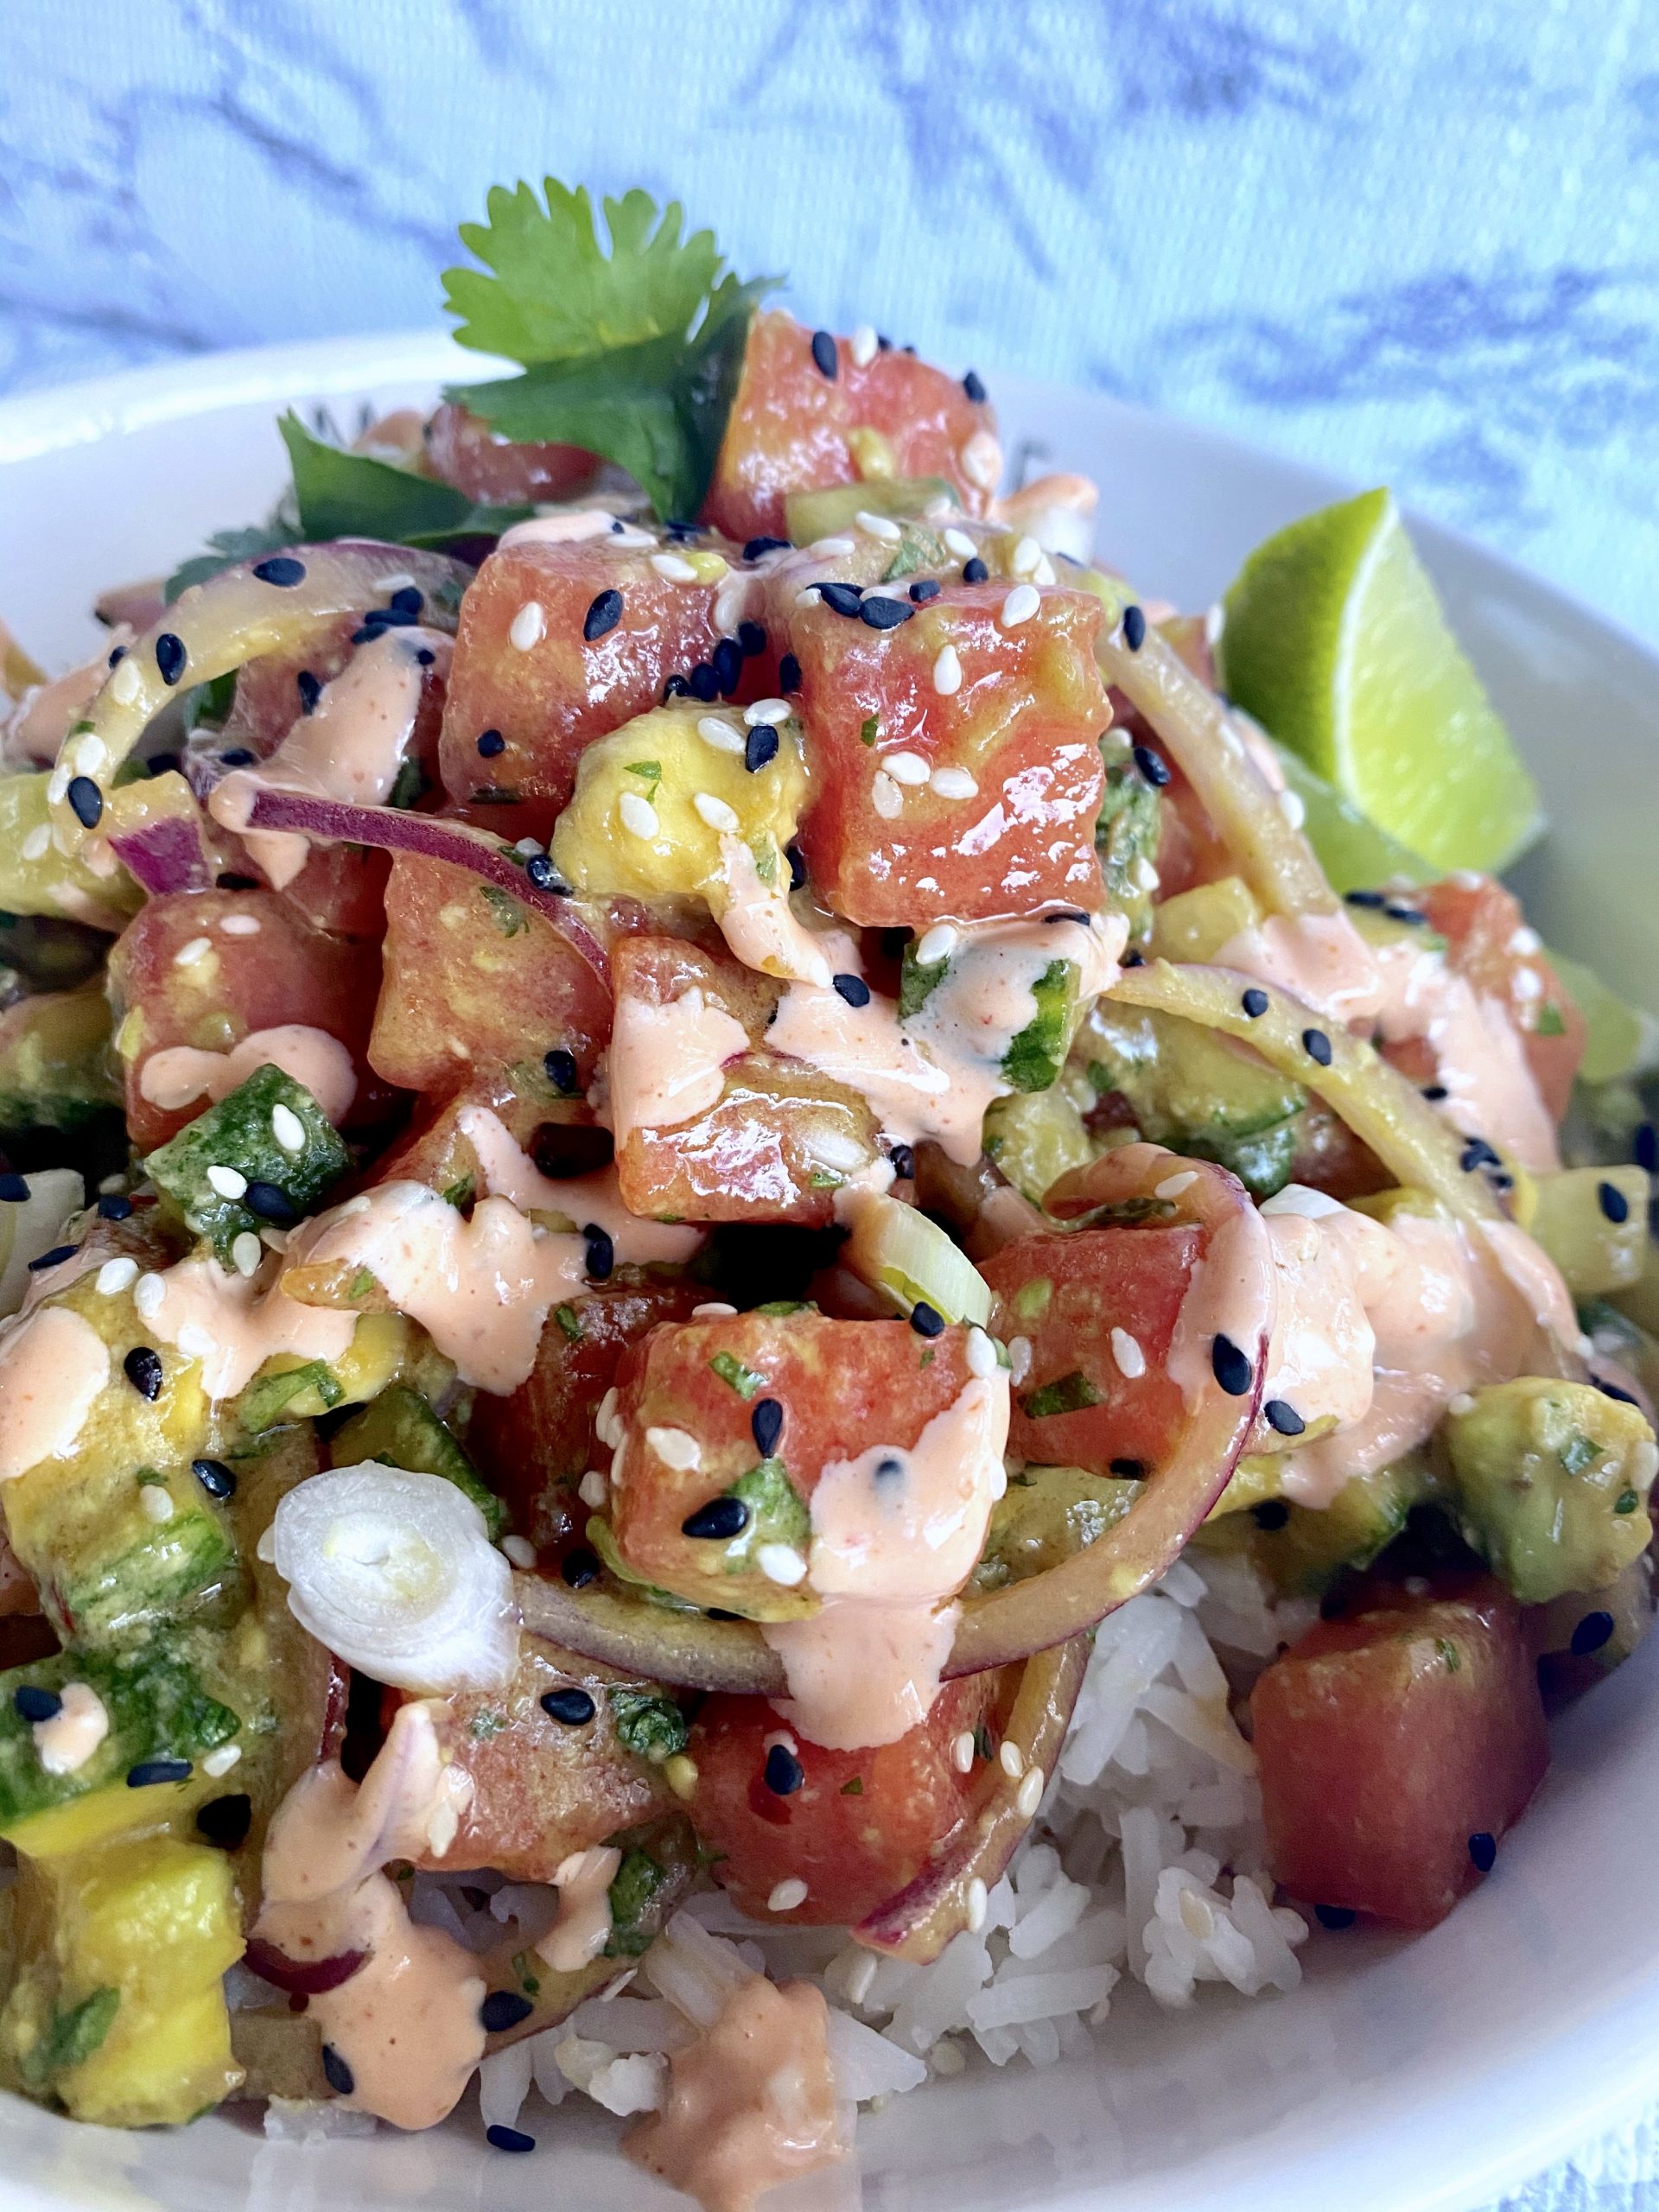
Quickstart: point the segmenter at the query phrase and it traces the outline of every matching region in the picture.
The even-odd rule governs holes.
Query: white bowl
[[[1301,1990],[1249,2004],[1212,1993],[1184,2016],[1125,2004],[1099,2060],[938,2083],[861,2124],[860,2167],[870,2212],[1123,2212],[1200,2202],[1207,2212],[1409,2212],[1482,2202],[1634,2110],[1659,2084],[1659,1919],[1650,1864],[1659,1820],[1659,1638],[1556,1726],[1552,1777],[1490,1880],[1437,1931],[1408,1942],[1364,1933],[1316,1938]],[[289,402],[423,404],[461,358],[443,337],[417,334],[226,354],[0,404],[0,612],[32,651],[63,664],[97,643],[86,606],[99,588],[164,569],[213,529],[258,518],[284,477],[273,413]],[[1659,824],[1659,658],[1522,571],[1445,531],[1416,527],[1461,635],[1541,781],[1554,828],[1518,875],[1538,927],[1631,996],[1659,1012],[1652,879]],[[550,2200],[593,2212],[686,2204],[622,2162],[606,2117],[577,2098],[541,2125],[539,2153],[517,2159],[486,2149],[474,2113],[433,2134],[303,2146],[270,2143],[234,2111],[168,2136],[83,2129],[20,2102],[0,2101],[0,2208],[128,2205],[219,2212],[233,2204],[366,2212],[417,2199],[434,2211],[543,2212]],[[1095,395],[1001,378],[994,386],[1010,449],[1090,472],[1103,485],[1101,550],[1151,592],[1201,607],[1266,531],[1346,488],[1313,472]],[[776,2197],[779,2212],[854,2204],[856,2182],[843,2173]]]

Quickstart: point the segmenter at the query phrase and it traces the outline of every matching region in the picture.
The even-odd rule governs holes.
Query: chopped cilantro
[[[662,779],[663,770],[659,761],[647,760],[627,764],[626,772],[639,778],[646,784],[651,793],[654,793]]]
[[[862,1795],[864,1786],[861,1777],[855,1776],[842,1786],[839,1794],[845,1796],[855,1796]]]
[[[1440,1637],[1435,1639],[1436,1650],[1445,1664],[1449,1673],[1455,1673],[1460,1670],[1461,1658],[1457,1645],[1450,1639]]]
[[[348,1286],[346,1294],[348,1302],[354,1303],[370,1294],[375,1287],[376,1279],[372,1270],[366,1268],[359,1268],[353,1275]]]
[[[1564,1035],[1566,1025],[1560,1010],[1554,1002],[1545,1001],[1541,1007],[1533,1033],[1545,1038]]]
[[[861,742],[868,747],[874,747],[880,733],[880,720],[877,715],[872,714],[861,721],[860,733]]]
[[[729,1351],[722,1351],[715,1355],[709,1363],[712,1370],[746,1402],[753,1398],[764,1384],[765,1377],[747,1366]]]
[[[1074,1370],[1030,1392],[1020,1400],[1021,1409],[1030,1419],[1044,1418],[1088,1408],[1103,1402],[1100,1392],[1080,1370]]]
[[[1614,1512],[1620,1516],[1626,1516],[1636,1511],[1640,1503],[1639,1494],[1633,1489],[1627,1489],[1620,1494],[1614,1505]]]
[[[611,1933],[604,1947],[604,1955],[609,1958],[641,1956],[655,1938],[658,1916],[651,1910],[671,1879],[667,1872],[645,1852],[633,1847],[626,1851],[608,1892],[612,1924]]]
[[[1601,1455],[1601,1448],[1593,1440],[1581,1433],[1576,1432],[1560,1446],[1558,1456],[1568,1476],[1575,1476],[1594,1463]]]
[[[584,1332],[582,1321],[573,1307],[568,1304],[561,1303],[555,1308],[555,1319],[562,1332],[569,1342],[582,1341]]]
[[[442,1194],[445,1202],[458,1209],[463,1208],[472,1201],[475,1189],[475,1178],[469,1173],[445,1188]]]
[[[526,909],[512,894],[494,884],[480,883],[478,887],[479,893],[489,908],[497,927],[505,937],[511,938],[518,934],[527,926]]]
[[[52,2076],[83,2063],[101,2047],[115,2018],[121,2002],[120,1993],[114,1986],[99,1987],[73,2007],[54,2012],[44,2031],[19,2061],[20,2070],[29,2087],[38,2089],[44,2087]]]
[[[688,1733],[686,1720],[678,1706],[667,1695],[617,1684],[607,1691],[618,1741],[626,1749],[653,1764],[659,1764],[684,1749]]]
[[[413,808],[428,787],[425,775],[420,762],[413,758],[402,761],[388,797],[388,803],[392,808],[407,810]]]

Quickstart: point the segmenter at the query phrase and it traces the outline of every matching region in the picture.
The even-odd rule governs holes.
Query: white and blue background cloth
[[[1197,419],[1366,483],[1389,481],[1408,504],[1500,547],[1647,637],[1659,639],[1659,0],[5,0],[0,10],[0,391],[25,390],[207,349],[435,323],[457,219],[480,216],[489,184],[551,173],[607,191],[640,184],[713,227],[741,274],[786,270],[798,313],[842,330],[867,321],[950,365],[1064,378]],[[1659,2114],[1522,2191],[1525,2212],[1659,2209]]]

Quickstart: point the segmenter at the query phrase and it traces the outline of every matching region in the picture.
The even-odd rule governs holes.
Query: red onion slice
[[[113,851],[147,893],[156,895],[207,890],[214,880],[207,861],[199,823],[179,815],[156,819],[132,831],[112,833],[109,842]]]
[[[303,1961],[294,1960],[265,1940],[253,1936],[245,1945],[245,1963],[260,1978],[288,1993],[317,1997],[340,1986],[365,1966],[370,1955],[366,1950],[353,1950]]]

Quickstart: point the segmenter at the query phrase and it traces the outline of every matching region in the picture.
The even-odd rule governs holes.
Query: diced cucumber
[[[1096,827],[1096,846],[1109,901],[1128,919],[1131,944],[1144,944],[1152,927],[1152,893],[1157,887],[1156,860],[1160,832],[1160,804],[1158,789],[1141,772],[1126,734],[1116,728],[1108,731],[1100,742],[1106,771],[1102,804]]]
[[[1046,1192],[1062,1173],[1090,1163],[1099,1148],[1085,1126],[1080,1107],[1071,1093],[1072,1077],[1068,1076],[1044,1090],[1017,1094],[995,1101],[984,1116],[983,1148],[1001,1174],[1023,1195],[1039,1205]]]
[[[1122,1518],[1145,1492],[1145,1484],[1132,1479],[1097,1476],[1075,1466],[1031,1466],[1010,1478],[1007,1491],[994,1508],[983,1551],[972,1577],[974,1587],[989,1591],[1046,1571],[1094,1541]]]
[[[106,1514],[72,1552],[54,1548],[41,1582],[42,1599],[65,1640],[99,1647],[143,1634],[169,1618],[210,1605],[234,1577],[237,1554],[228,1528],[189,1469],[171,1469],[163,1474],[143,1470],[117,1484]],[[156,1519],[149,1501],[166,1497],[170,1510],[166,1519]]]
[[[955,508],[957,495],[943,478],[926,477],[918,479],[880,478],[789,494],[785,501],[786,524],[792,543],[805,545],[824,537],[852,531],[856,513],[865,511],[894,519],[922,517],[929,506],[941,499]]]
[[[434,1474],[451,1483],[477,1505],[485,1520],[492,1541],[498,1541],[511,1522],[505,1504],[491,1491],[450,1430],[413,1389],[394,1383],[345,1422],[334,1436],[329,1446],[331,1464],[338,1468],[372,1459],[410,1472]]]
[[[219,1259],[228,1261],[236,1237],[274,1222],[280,1227],[306,1213],[350,1166],[349,1154],[313,1095],[280,1069],[269,1064],[256,1070],[244,1083],[145,1160],[144,1167],[168,1205],[192,1232],[210,1237]],[[298,1151],[289,1151],[277,1139],[272,1116],[280,1106],[296,1117],[303,1138]],[[227,1171],[234,1198],[215,1186],[214,1169]]]
[[[626,1849],[608,1894],[612,1926],[603,1955],[609,1958],[639,1957],[654,1942],[662,1916],[652,1909],[671,1881],[671,1874],[645,1850],[633,1846]]]
[[[1077,963],[1064,958],[1050,962],[1031,988],[1038,1011],[1032,1021],[1014,1036],[1001,1061],[1002,1073],[1016,1091],[1030,1093],[1043,1090],[1056,1080],[1068,1052],[1076,1019],[1079,972]]]
[[[1404,1529],[1411,1509],[1436,1493],[1436,1483],[1425,1456],[1414,1452],[1383,1469],[1349,1478],[1325,1508],[1308,1508],[1274,1497],[1236,1500],[1249,1510],[1230,1510],[1205,1522],[1195,1540],[1202,1550],[1244,1552],[1284,1596],[1322,1596],[1344,1570],[1367,1567]]]
[[[1231,939],[1254,925],[1262,918],[1259,905],[1243,879],[1233,874],[1200,885],[1160,903],[1154,912],[1150,948],[1154,956],[1176,961],[1211,962]]]
[[[111,1052],[111,1016],[108,998],[99,983],[84,989],[25,997],[0,1014],[0,1134],[19,1133],[42,1127],[73,1129],[121,1103],[122,1089]]]
[[[329,1411],[340,1404],[345,1393],[329,1364],[315,1359],[262,1375],[248,1386],[237,1403],[238,1417],[251,1433],[257,1435],[284,1419],[315,1418],[319,1411]]]
[[[667,1691],[616,1683],[606,1690],[618,1741],[627,1750],[652,1764],[658,1765],[684,1749],[689,1732],[684,1713]]]

